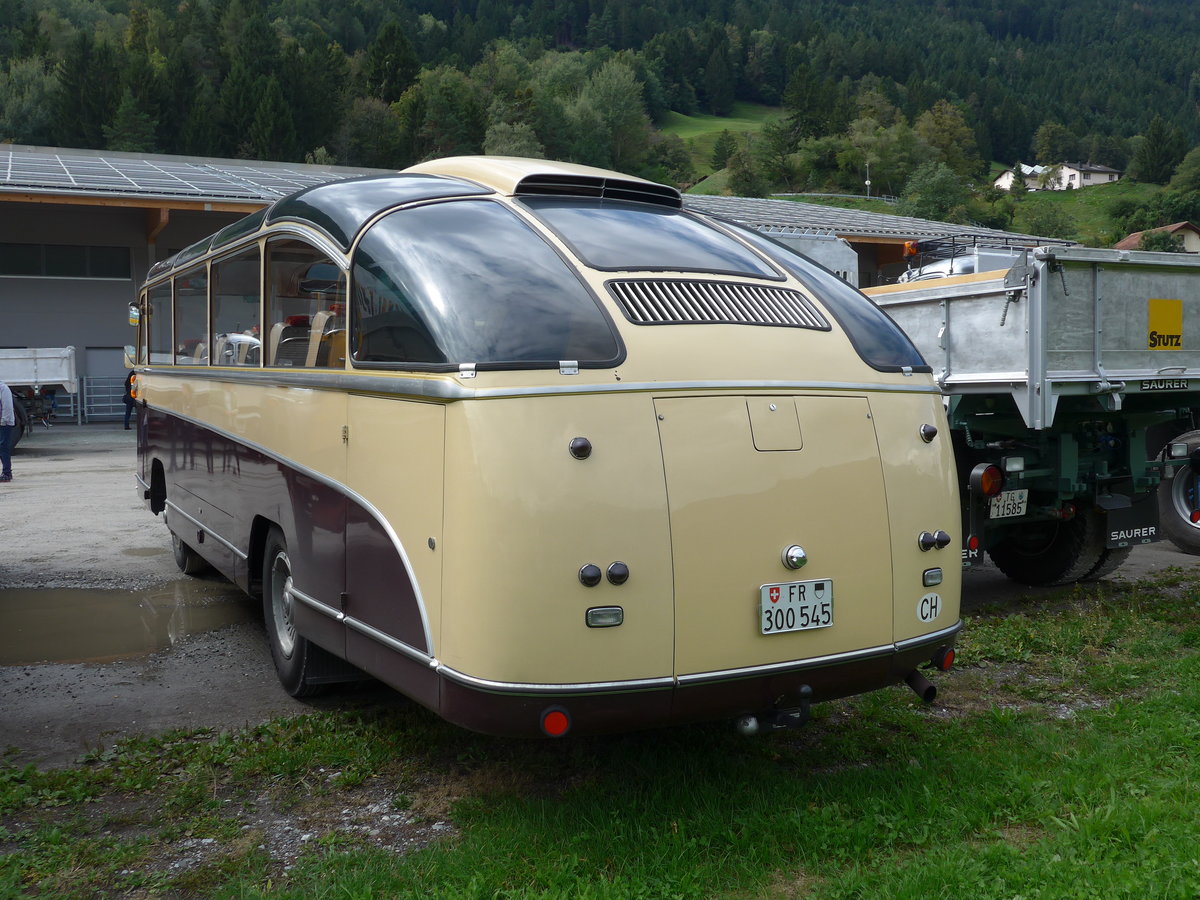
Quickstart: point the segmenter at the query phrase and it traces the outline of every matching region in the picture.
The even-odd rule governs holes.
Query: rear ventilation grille
[[[739,283],[692,280],[614,280],[606,284],[631,323],[646,325],[701,324],[731,324],[806,328],[829,331],[830,325],[820,311],[800,292],[782,288]]]
[[[514,193],[518,195],[551,195],[579,197],[592,197],[610,200],[620,200],[650,203],[677,209],[682,207],[681,196],[676,189],[654,183],[588,176],[557,174],[528,175],[518,183]]]

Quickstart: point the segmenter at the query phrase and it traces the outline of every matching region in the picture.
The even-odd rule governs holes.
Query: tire
[[[176,534],[171,532],[172,551],[177,566],[181,572],[187,575],[195,576],[204,573],[211,568],[210,564]]]
[[[1103,533],[1097,513],[1088,510],[1067,521],[1036,522],[1014,530],[999,544],[987,552],[995,564],[1009,579],[1028,585],[1045,586],[1066,584],[1081,580],[1100,568],[1105,552]]]
[[[1200,476],[1192,473],[1188,464],[1175,469],[1172,475],[1161,482],[1158,489],[1158,499],[1160,524],[1168,539],[1187,554],[1200,555],[1200,523],[1193,523],[1190,518],[1191,511],[1200,507]],[[1193,431],[1176,437],[1171,443],[1187,442],[1189,454],[1200,446],[1200,431]]]
[[[314,680],[318,671],[329,670],[329,662],[340,663],[295,631],[291,566],[284,537],[279,527],[272,527],[266,539],[262,582],[264,621],[272,656],[279,679],[286,692],[297,698],[313,696],[321,691],[325,685]]]
[[[1102,552],[1100,560],[1093,569],[1079,580],[1083,581],[1097,581],[1115,572],[1126,561],[1133,547],[1107,548]]]
[[[14,403],[13,401],[15,423],[11,433],[9,450],[14,450],[20,442],[22,438],[28,430],[28,418],[23,404],[20,399],[14,396]]]

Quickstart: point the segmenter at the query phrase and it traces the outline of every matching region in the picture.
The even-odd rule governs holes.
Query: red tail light
[[[1004,474],[998,466],[984,463],[980,463],[974,467],[971,473],[970,480],[972,491],[980,494],[985,497],[991,497],[1000,493],[1004,483]]]

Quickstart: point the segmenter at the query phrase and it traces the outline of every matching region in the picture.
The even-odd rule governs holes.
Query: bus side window
[[[168,280],[153,287],[148,292],[148,320],[142,325],[146,332],[148,344],[148,362],[153,365],[171,365],[175,361],[172,345],[172,323],[171,284]]]
[[[239,254],[219,260],[212,265],[212,364],[226,366],[259,366],[261,356],[259,305],[261,269],[258,246],[255,246]]]
[[[175,278],[174,329],[174,361],[176,365],[202,366],[208,364],[208,304],[207,289],[208,283],[207,268],[202,266]]]
[[[345,273],[321,251],[298,239],[269,241],[267,248],[267,339],[265,348],[267,365],[285,367],[326,367],[343,368],[345,364],[345,328],[344,309],[346,285]]]

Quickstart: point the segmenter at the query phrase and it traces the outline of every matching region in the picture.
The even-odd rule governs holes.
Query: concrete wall
[[[11,243],[129,247],[131,254],[131,279],[64,278],[0,276],[0,347],[75,346],[78,375],[122,375],[122,347],[133,342],[133,332],[128,323],[127,307],[151,264],[240,218],[236,213],[174,212],[153,247],[146,241],[146,214],[144,209],[27,203],[1,203],[0,208],[0,242]]]

